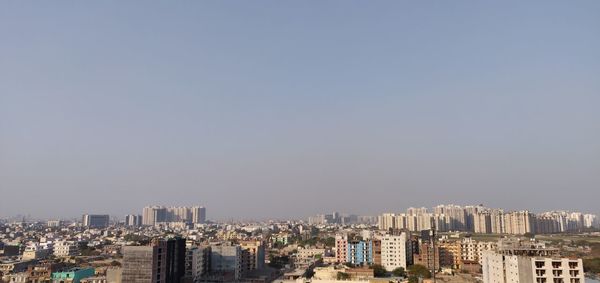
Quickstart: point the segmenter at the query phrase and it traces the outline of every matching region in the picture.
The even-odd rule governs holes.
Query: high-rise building
[[[515,234],[520,235],[528,233],[533,233],[535,228],[534,215],[527,211],[515,211],[504,214],[504,225],[505,229],[504,233],[511,234]]]
[[[387,231],[391,229],[395,229],[396,227],[396,215],[392,213],[384,213],[378,217],[378,229]]]
[[[336,260],[339,264],[340,263],[346,262],[347,258],[348,237],[346,234],[337,234],[335,237],[335,252]]]
[[[165,240],[155,239],[149,246],[127,246],[123,247],[123,270],[122,277],[123,282],[138,283],[180,283],[185,273],[185,240],[178,238]]]
[[[142,216],[140,215],[126,215],[125,218],[125,225],[134,227],[141,226],[142,224]]]
[[[407,250],[406,252],[407,236],[403,231],[400,235],[386,235],[382,237],[381,242],[381,264],[386,270],[391,271],[399,267],[406,268],[407,266]]]
[[[210,247],[186,246],[185,272],[185,282],[199,282],[209,271],[210,263],[209,265],[210,257]]]
[[[83,226],[84,226],[92,228],[105,228],[109,226],[109,215],[86,214],[82,216],[82,222]]]
[[[207,223],[206,222],[206,210],[204,207],[200,206],[195,206],[191,208],[192,214],[192,223],[199,224]]]
[[[152,226],[163,223],[178,222],[190,224],[202,223],[206,223],[206,209],[200,206],[186,207],[175,207],[153,206],[148,206],[143,208],[142,219],[143,226]]]
[[[239,280],[242,275],[242,265],[241,267],[242,250],[239,245],[233,245],[229,243],[220,243],[211,245],[211,272],[213,275],[218,275],[224,281],[232,281]]]

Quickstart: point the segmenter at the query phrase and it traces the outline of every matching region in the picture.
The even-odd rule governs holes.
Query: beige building
[[[392,271],[399,267],[407,268],[407,263],[406,250],[407,236],[404,232],[399,235],[386,235],[381,238],[381,265],[389,271]]]
[[[484,283],[514,283],[523,282],[546,283],[581,283],[585,282],[582,260],[580,259],[560,258],[557,249],[546,248],[543,244],[532,242],[521,242],[517,240],[501,240],[496,251],[490,250],[482,252],[482,270]]]

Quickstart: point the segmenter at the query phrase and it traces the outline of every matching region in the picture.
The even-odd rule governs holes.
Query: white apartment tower
[[[381,263],[384,268],[389,271],[392,271],[399,267],[407,268],[407,251],[406,253],[407,236],[404,232],[399,235],[384,235],[381,239]]]

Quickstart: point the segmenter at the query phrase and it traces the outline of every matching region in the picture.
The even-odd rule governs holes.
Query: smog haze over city
[[[238,219],[299,218],[336,211],[366,215],[403,211],[407,208],[450,203],[539,211],[563,209],[600,213],[600,2],[596,1],[189,1],[178,2],[98,1],[5,1],[0,6],[0,218],[22,214],[42,219],[80,217],[83,212],[122,215],[140,212],[145,205],[202,205],[208,208],[208,219]]]

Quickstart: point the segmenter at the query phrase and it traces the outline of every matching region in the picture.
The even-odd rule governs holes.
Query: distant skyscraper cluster
[[[206,223],[206,210],[203,206],[181,207],[150,206],[148,206],[143,208],[142,219],[142,225],[151,226],[160,224],[175,223],[197,224]]]
[[[404,229],[411,231],[420,231],[434,228],[439,231],[464,231],[477,233],[508,234],[516,234],[537,233],[542,234],[575,231],[587,228],[598,227],[598,220],[595,214],[585,214],[578,212],[556,211],[535,214],[526,210],[505,212],[504,210],[488,208],[480,205],[476,206],[438,205],[431,211],[424,207],[420,208],[409,208],[406,213],[384,213],[378,217],[378,225],[381,230]]]

